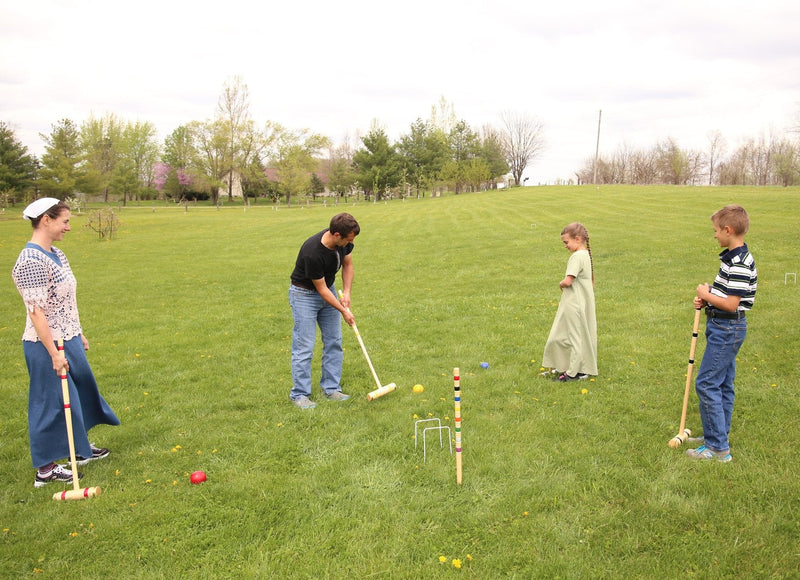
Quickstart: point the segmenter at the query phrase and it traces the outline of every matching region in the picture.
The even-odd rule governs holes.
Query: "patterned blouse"
[[[20,254],[12,272],[13,279],[26,307],[26,327],[22,337],[23,341],[38,342],[39,338],[29,316],[36,306],[44,312],[53,340],[62,338],[66,341],[82,334],[77,306],[76,295],[77,281],[63,252],[56,247],[52,247],[52,252],[48,252],[36,244],[28,243]]]

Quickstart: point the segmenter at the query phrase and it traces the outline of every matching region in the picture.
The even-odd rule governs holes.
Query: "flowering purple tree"
[[[171,168],[168,164],[161,162],[157,162],[154,168],[154,186],[156,190],[160,193],[162,193],[170,172]]]

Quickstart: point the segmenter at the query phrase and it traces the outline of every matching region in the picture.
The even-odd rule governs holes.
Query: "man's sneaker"
[[[313,409],[317,405],[306,396],[302,396],[295,399],[292,399],[292,403],[296,406],[302,409]]]
[[[565,382],[579,380],[584,380],[588,379],[588,375],[583,373],[579,373],[574,376],[570,376],[565,372],[558,376],[556,380],[561,382]]]
[[[729,451],[721,452],[716,452],[708,448],[704,445],[702,445],[695,449],[690,449],[685,452],[689,457],[700,460],[716,460],[722,462],[728,462],[732,461],[732,457]]]
[[[349,400],[350,396],[339,391],[334,391],[329,393],[325,393],[325,397],[329,400],[336,401],[342,401]]]
[[[71,471],[60,465],[55,465],[49,472],[42,473],[37,470],[37,474],[34,483],[34,487],[39,488],[44,486],[52,482],[59,482],[69,484],[73,482],[73,475]],[[83,476],[79,471],[78,477],[79,479]]]
[[[91,461],[101,459],[107,457],[110,453],[109,449],[103,448],[98,448],[91,444],[92,456],[88,458],[84,458],[81,456],[76,456],[76,463],[79,465],[85,465]]]

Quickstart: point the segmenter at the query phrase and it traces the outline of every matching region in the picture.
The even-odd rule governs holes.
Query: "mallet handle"
[[[693,368],[701,313],[701,309],[696,309],[693,327],[689,358],[686,376],[686,380],[681,420],[679,430],[679,436],[684,434],[687,414]]]
[[[61,369],[60,375],[62,390],[62,394],[70,457],[70,465],[73,476],[73,490],[76,491],[80,490],[79,480],[73,433],[71,409],[70,403],[69,390],[66,367]],[[64,343],[63,338],[59,338],[57,347],[59,351],[64,352]]]
[[[354,323],[352,327],[367,362],[372,375],[377,386],[379,391],[383,387],[377,375],[373,365],[368,354],[364,343],[359,332],[356,324]],[[341,290],[338,291],[339,300],[341,301],[343,294]],[[347,311],[350,312],[350,308],[346,308]]]

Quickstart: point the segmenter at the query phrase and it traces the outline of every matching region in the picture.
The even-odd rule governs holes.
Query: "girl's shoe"
[[[564,382],[588,379],[588,375],[583,373],[579,373],[574,376],[570,376],[565,372],[558,376],[557,381]]]

